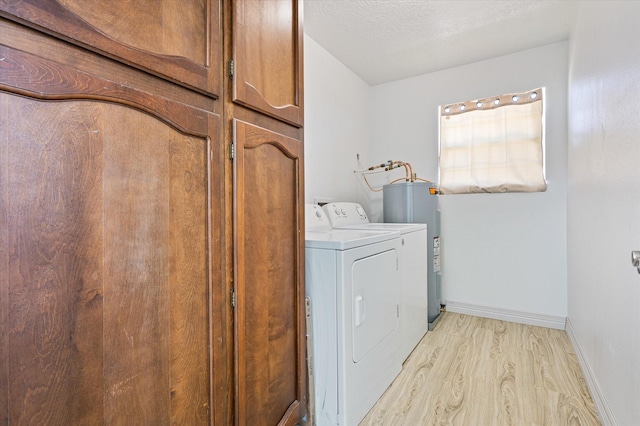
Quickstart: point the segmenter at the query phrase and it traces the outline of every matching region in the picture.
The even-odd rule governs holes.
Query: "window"
[[[444,194],[491,192],[539,192],[547,190],[544,172],[544,114],[543,107],[544,89],[540,88],[526,92],[440,106],[440,130],[439,177],[440,192]]]

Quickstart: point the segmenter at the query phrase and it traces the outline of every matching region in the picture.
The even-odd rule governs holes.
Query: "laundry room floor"
[[[595,406],[588,390],[573,347],[564,331],[446,312],[444,312],[434,330],[427,333],[404,364],[402,372],[359,425],[407,426],[422,425],[600,425]]]

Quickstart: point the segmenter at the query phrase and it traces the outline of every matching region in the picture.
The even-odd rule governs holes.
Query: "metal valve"
[[[631,253],[631,257],[632,265],[637,268],[639,274],[640,272],[640,251],[632,251]]]

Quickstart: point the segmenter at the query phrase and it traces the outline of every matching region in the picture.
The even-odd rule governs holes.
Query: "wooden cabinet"
[[[221,310],[213,296],[220,296],[223,220],[217,200],[222,195],[220,170],[225,156],[220,151],[220,117],[215,112],[196,106],[205,102],[199,95],[175,88],[121,65],[0,18],[0,69],[0,351],[0,418],[3,424],[208,424],[214,410],[215,387],[223,381],[213,360],[217,353],[210,333],[213,313]]]
[[[127,1],[98,0],[89,2],[85,0],[0,0],[0,15],[54,35],[112,58],[206,94],[217,96],[221,93],[221,20],[219,0],[196,0],[162,1],[149,0]]]
[[[233,17],[233,100],[240,104],[299,127],[303,125],[303,108],[302,5],[296,0],[272,0],[266,1],[244,0],[234,0]]]
[[[225,103],[225,123],[229,125],[235,153],[234,164],[235,282],[236,305],[235,312],[236,354],[236,412],[238,425],[292,425],[305,423],[307,411],[307,399],[304,308],[304,226],[302,52],[302,14],[300,2],[293,0],[272,0],[268,1],[234,0],[230,6],[231,45],[228,52],[233,64],[229,90],[232,95]]]
[[[304,264],[302,104],[302,40],[301,11],[297,1],[241,0],[133,1],[129,2],[62,0],[0,0],[0,424],[139,424],[292,425],[305,423],[307,398],[304,329]],[[227,65],[232,59],[236,65],[234,79],[227,78]],[[231,161],[229,148],[234,142],[236,155]],[[243,82],[236,98],[234,86]],[[283,62],[271,61],[278,54]]]
[[[300,212],[304,212],[302,180],[302,146],[300,141],[241,121],[234,121],[234,130],[236,146],[235,183],[237,237],[236,320],[238,349],[237,358],[238,383],[237,388],[238,425],[268,424],[293,425],[301,421],[306,412],[305,324],[303,320],[304,300],[303,276],[304,266],[304,229]]]
[[[11,129],[11,136],[2,131],[0,170],[5,178],[0,194],[6,217],[2,221],[3,244],[1,257],[8,273],[0,278],[2,311],[6,313],[3,323],[3,361],[8,384],[0,392],[7,404],[0,407],[0,417],[16,424],[169,424],[208,424],[211,407],[211,355],[209,351],[210,269],[221,252],[206,235],[211,202],[209,180],[211,145],[205,137],[183,135],[158,119],[128,107],[86,100],[41,102],[5,94],[0,96],[2,115],[0,129]],[[211,116],[211,132],[215,134],[218,120]],[[62,119],[68,124],[63,127],[56,124]],[[144,126],[145,133],[135,131]],[[217,223],[215,234],[221,233]]]

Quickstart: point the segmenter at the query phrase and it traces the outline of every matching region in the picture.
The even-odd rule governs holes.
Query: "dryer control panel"
[[[327,217],[323,209],[319,205],[311,204],[305,204],[305,227],[306,231],[324,231],[331,230],[331,223]]]

